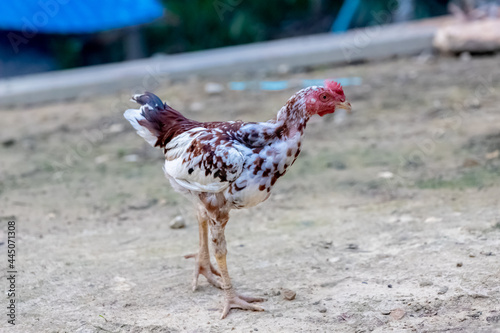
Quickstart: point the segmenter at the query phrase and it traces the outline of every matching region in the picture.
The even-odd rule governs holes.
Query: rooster
[[[195,267],[191,289],[196,290],[199,274],[204,275],[208,282],[224,291],[224,303],[221,319],[225,318],[232,308],[260,311],[264,309],[252,303],[264,301],[263,298],[240,295],[233,289],[226,262],[227,249],[224,231],[229,219],[229,210],[252,207],[268,199],[276,182],[294,162],[300,153],[302,139],[308,120],[315,115],[323,116],[334,112],[338,107],[350,111],[351,107],[340,84],[332,81],[325,81],[325,87],[313,86],[301,90],[291,97],[279,111],[275,118],[266,122],[247,122],[239,121],[217,122],[200,122],[186,118],[155,95],[148,92],[134,96],[132,100],[141,105],[139,109],[129,109],[123,115],[144,139],[152,146],[161,148],[165,156],[164,171],[165,175],[174,189],[188,197],[195,204],[199,226],[199,237],[200,241],[198,253],[186,256],[186,258],[195,258]],[[217,267],[213,266],[210,259],[209,242],[213,246]]]

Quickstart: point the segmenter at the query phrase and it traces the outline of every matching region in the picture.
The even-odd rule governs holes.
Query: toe
[[[239,295],[239,299],[240,298],[245,301],[250,303],[255,302],[261,302],[266,301],[266,299],[261,297],[256,297],[241,295]]]
[[[234,297],[227,298],[226,297],[225,302],[221,317],[221,319],[225,319],[228,314],[230,310],[230,309],[237,308],[245,310],[261,311],[265,311],[263,308],[253,304],[249,303],[246,299],[251,299],[255,301],[255,299],[263,300],[260,298],[256,298],[247,296],[243,298],[240,296],[232,296]]]
[[[209,283],[210,283],[214,286],[218,288],[222,288],[222,284],[219,278],[218,278],[214,275],[208,274],[204,274],[204,275]]]
[[[198,277],[200,273],[200,268],[197,264],[193,273],[192,287],[193,293],[196,290],[198,282]]]
[[[239,298],[235,299],[233,304],[232,304],[231,308],[238,308],[246,310],[260,311],[264,311],[264,309],[263,308],[253,304],[251,304]]]
[[[231,309],[231,307],[230,303],[226,303],[224,306],[224,308],[221,315],[220,319],[222,319],[226,318],[228,314],[230,309]]]
[[[193,278],[192,283],[192,290],[193,292],[196,291],[198,283],[198,276],[200,275],[196,274]]]

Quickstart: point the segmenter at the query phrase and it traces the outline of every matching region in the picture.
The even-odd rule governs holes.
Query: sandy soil
[[[17,220],[18,315],[15,329],[6,323],[6,315],[2,315],[0,331],[5,332],[411,332],[500,332],[500,126],[500,57],[484,57],[465,60],[421,57],[291,74],[276,79],[361,76],[364,85],[344,89],[355,108],[353,116],[315,119],[308,125],[304,151],[288,174],[282,179],[268,201],[252,210],[234,211],[227,228],[228,263],[235,287],[243,293],[267,297],[262,313],[233,310],[226,320],[219,320],[223,293],[203,280],[197,292],[190,292],[193,261],[183,259],[183,255],[197,250],[198,227],[189,203],[171,190],[161,171],[161,152],[148,147],[121,116],[131,93],[101,97],[86,97],[72,102],[0,111],[0,203],[2,255],[6,256],[6,220]],[[155,92],[189,116],[200,120],[268,120],[294,91],[274,92],[225,92],[209,97],[204,91],[204,78],[165,84]],[[187,222],[185,229],[169,229],[169,221],[181,214]],[[283,298],[283,288],[296,291],[296,298],[290,301]],[[5,256],[2,260],[1,280],[6,281]]]

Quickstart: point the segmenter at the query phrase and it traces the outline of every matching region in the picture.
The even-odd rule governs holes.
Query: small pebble
[[[473,291],[468,293],[470,297],[475,298],[488,298],[490,297],[486,291],[478,291],[480,292]]]
[[[414,304],[413,303],[412,308],[414,311],[419,311],[423,309],[423,306],[421,304],[417,303],[418,304]]]
[[[458,267],[462,267],[463,265],[463,263],[461,262],[459,262],[455,265]]]
[[[320,245],[323,248],[328,249],[332,247],[333,243],[332,241],[326,241],[324,242],[320,242],[319,246]]]
[[[224,90],[224,86],[218,83],[213,82],[209,82],[205,84],[205,92],[210,95],[213,95],[222,93]]]
[[[129,205],[129,209],[138,210],[144,210],[149,208],[157,204],[158,203],[158,199],[154,198],[150,199],[144,200],[143,201],[139,201]]]
[[[125,127],[124,124],[120,123],[115,123],[117,124],[112,124],[106,131],[109,133],[119,133],[123,131],[124,131]]]
[[[445,294],[448,290],[449,288],[446,286],[444,286],[440,288],[438,292],[438,294]]]
[[[478,160],[471,158],[466,158],[463,163],[462,166],[466,168],[470,168],[475,167],[480,165],[480,162]]]
[[[205,107],[205,105],[203,103],[195,101],[189,105],[189,110],[193,112],[197,112],[202,111]]]
[[[424,223],[437,223],[442,222],[443,219],[438,217],[434,217],[433,216],[426,218],[424,221]]]
[[[326,313],[327,311],[328,310],[324,307],[321,307],[321,309],[320,307],[318,311],[321,313]]]
[[[130,163],[137,162],[139,160],[139,156],[136,154],[131,154],[123,156],[123,160],[127,162],[132,162]]]
[[[392,284],[388,284],[387,288],[388,286],[388,288],[392,288]]]
[[[94,160],[95,163],[97,164],[101,164],[106,163],[109,159],[109,155],[105,154],[103,155],[97,156]]]
[[[403,223],[410,223],[416,221],[416,220],[413,216],[409,215],[402,215],[399,219],[400,222]]]
[[[289,300],[294,300],[296,296],[296,292],[292,290],[288,289],[283,289],[283,295],[284,299]]]
[[[464,62],[468,62],[471,61],[472,57],[470,52],[465,51],[465,52],[460,53],[460,57],[459,55],[460,60]]]
[[[284,75],[282,74],[286,74],[290,73],[291,67],[289,65],[285,64],[280,64],[279,66],[278,64],[277,71],[278,73]]]
[[[348,244],[347,248],[351,250],[357,250],[359,247],[357,244],[351,243],[349,244]]]
[[[479,99],[476,98],[474,99],[470,101],[469,100],[468,106],[472,108],[477,109],[481,108],[481,101],[480,103]]]
[[[180,229],[185,227],[185,221],[183,217],[179,215],[180,216],[176,216],[170,223],[170,228],[173,229]]]
[[[433,285],[433,282],[428,280],[425,280],[420,282],[420,287],[430,286]]]
[[[390,314],[390,315],[393,319],[398,320],[404,317],[406,313],[403,309],[397,308],[399,309],[392,310]]]
[[[387,309],[383,309],[382,311],[381,309],[381,314],[384,315],[389,315],[391,312],[391,310]]]
[[[382,171],[384,172],[379,172],[377,175],[378,178],[386,179],[390,179],[394,178],[394,174],[392,172],[386,171]]]
[[[7,139],[3,141],[2,140],[2,145],[5,147],[9,147],[13,146],[16,142],[16,140],[11,138],[10,138],[8,139]]]
[[[480,311],[476,311],[478,312],[474,312],[466,315],[472,318],[479,318],[482,314],[482,312]]]
[[[499,156],[500,158],[500,150],[496,150],[490,153],[487,153],[485,156],[485,158],[489,160],[498,158]]]

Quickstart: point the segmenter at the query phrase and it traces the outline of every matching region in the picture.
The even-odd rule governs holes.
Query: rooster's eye
[[[320,100],[325,101],[327,100],[327,95],[326,94],[322,94],[320,97]]]

